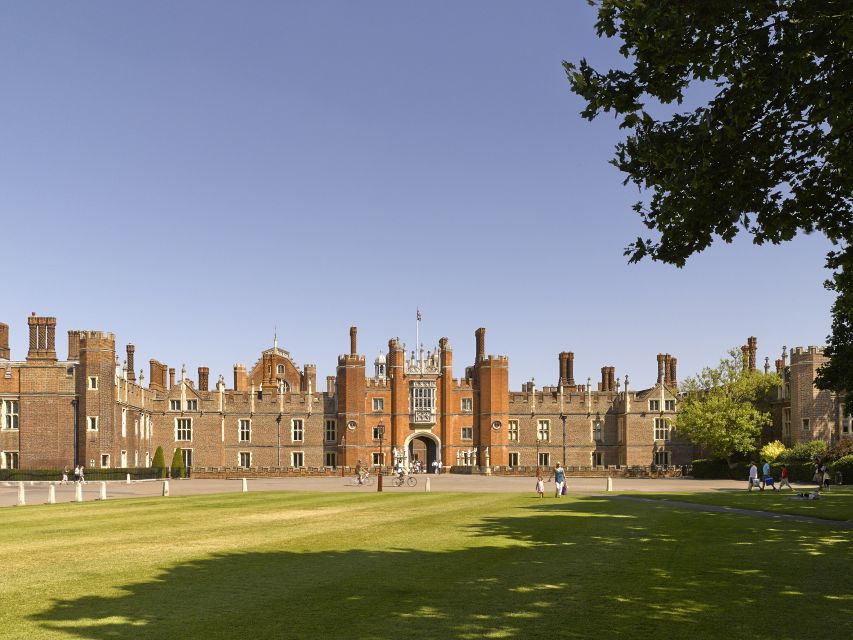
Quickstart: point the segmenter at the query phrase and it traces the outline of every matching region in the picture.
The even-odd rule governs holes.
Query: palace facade
[[[321,391],[317,386],[315,364],[297,365],[289,352],[275,342],[250,369],[235,364],[230,387],[221,375],[211,386],[208,367],[199,367],[195,379],[151,358],[148,379],[135,369],[135,346],[127,344],[125,363],[120,365],[114,335],[103,331],[69,330],[67,359],[58,359],[55,340],[56,318],[32,315],[28,320],[29,350],[25,361],[10,358],[8,325],[0,324],[0,468],[58,468],[79,463],[91,467],[150,467],[157,446],[163,449],[167,463],[179,448],[187,466],[196,468],[331,469],[354,466],[358,460],[372,464],[421,463],[427,466],[487,468],[498,472],[517,467],[548,467],[560,462],[569,467],[687,465],[696,454],[695,447],[675,431],[678,411],[677,359],[667,354],[657,354],[657,382],[652,388],[633,390],[627,377],[616,380],[614,366],[601,367],[601,382],[578,384],[574,379],[574,353],[560,352],[558,384],[537,389],[531,381],[515,392],[508,389],[509,358],[485,353],[485,328],[475,330],[476,360],[454,378],[452,347],[443,337],[434,351],[407,351],[396,337],[368,368],[367,358],[357,352],[357,327],[350,328],[350,352],[338,357],[336,375],[327,377]],[[788,366],[785,353],[775,366],[785,379],[774,407],[775,425],[764,434],[767,439],[783,439],[789,444],[815,438],[832,439],[851,435],[851,425],[835,395],[814,388],[814,375],[825,359],[818,348],[794,349]],[[754,369],[757,344],[753,337],[744,348],[744,358]]]

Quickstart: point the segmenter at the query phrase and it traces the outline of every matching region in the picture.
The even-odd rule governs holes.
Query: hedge
[[[853,455],[847,455],[837,460],[829,465],[829,469],[831,476],[831,481],[836,482],[836,474],[840,472],[842,475],[842,480],[844,484],[853,484]]]

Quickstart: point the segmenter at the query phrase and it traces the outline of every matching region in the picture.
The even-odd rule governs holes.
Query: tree
[[[629,134],[616,148],[614,163],[646,195],[634,207],[646,226],[658,234],[656,239],[639,237],[624,250],[632,263],[647,257],[681,267],[689,257],[721,239],[729,244],[740,231],[749,234],[756,245],[792,240],[799,232],[822,231],[835,247],[827,256],[827,267],[834,271],[826,286],[838,293],[826,353],[831,359],[818,375],[817,385],[844,395],[849,412],[853,413],[853,215],[853,56],[849,53],[853,29],[853,5],[844,0],[683,0],[679,2],[643,2],[628,0],[587,0],[598,8],[597,35],[621,39],[620,53],[628,60],[629,69],[594,70],[584,58],[578,65],[564,62],[572,90],[588,102],[581,115],[591,120],[603,112],[613,111]],[[670,117],[654,117],[655,105],[683,104],[710,90],[714,97],[692,110],[683,108]]]
[[[780,375],[747,370],[739,351],[733,348],[717,367],[705,367],[696,377],[688,377],[683,383],[681,389],[685,394],[677,422],[678,432],[696,444],[710,449],[714,455],[730,462],[734,454],[748,454],[755,451],[762,429],[771,423],[771,415],[768,409],[768,401],[774,388],[782,383]]]
[[[171,478],[184,478],[186,469],[183,459],[182,453],[180,448],[176,448],[171,463]]]
[[[166,464],[165,463],[164,453],[162,447],[158,446],[155,452],[152,463],[152,468],[158,470],[158,477],[165,477]]]

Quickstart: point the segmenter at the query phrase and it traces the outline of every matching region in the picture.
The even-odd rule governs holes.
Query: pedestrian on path
[[[538,475],[536,485],[536,491],[539,498],[544,498],[544,481],[542,477]]]
[[[779,487],[780,491],[785,485],[793,491],[794,490],[790,483],[789,478],[789,472],[787,466],[783,465],[781,469],[781,475]]]
[[[81,484],[87,484],[84,474],[84,465],[80,465],[79,470],[79,480]]]
[[[758,477],[758,470],[756,465],[754,462],[750,462],[749,475],[749,485],[748,490],[751,492],[753,488],[759,486]]]
[[[74,475],[74,482],[76,483],[80,481],[80,469],[79,465],[75,465],[73,473]]]
[[[59,484],[64,485],[68,484],[69,466],[65,466],[62,473],[61,483]]]
[[[554,474],[555,485],[555,497],[559,498],[562,494],[565,483],[565,474],[563,469],[560,463],[557,463]]]

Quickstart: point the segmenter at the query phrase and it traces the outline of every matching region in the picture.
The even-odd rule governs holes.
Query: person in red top
[[[792,491],[794,490],[789,481],[788,473],[788,469],[786,465],[783,465],[781,471],[781,477],[779,485],[780,490],[787,485]]]

